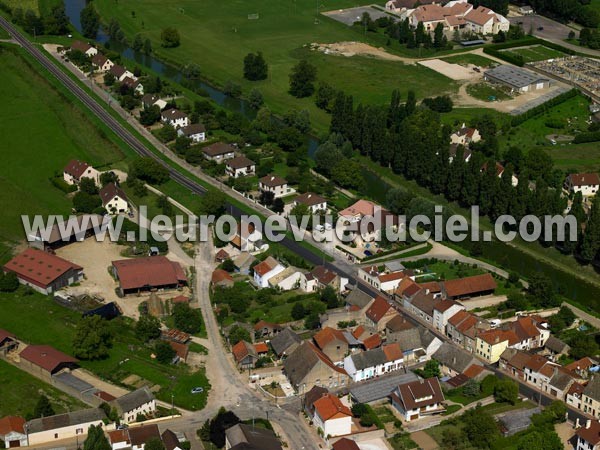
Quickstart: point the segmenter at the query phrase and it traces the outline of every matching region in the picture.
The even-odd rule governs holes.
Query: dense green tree
[[[147,440],[144,446],[144,450],[165,450],[165,446],[160,438],[156,437],[154,437]]]
[[[491,446],[500,436],[498,425],[492,416],[488,413],[483,411],[479,408],[475,408],[466,412],[462,417],[462,421],[464,424],[464,432],[471,445],[476,448],[483,449],[491,448]]]
[[[202,215],[215,215],[217,218],[225,212],[226,204],[226,197],[224,193],[220,191],[209,190],[201,197],[200,202],[200,208],[199,213]]]
[[[306,315],[306,310],[301,302],[295,302],[293,306],[291,311],[291,315],[294,320],[299,320],[305,317]]]
[[[331,111],[332,104],[334,97],[335,99],[336,92],[334,88],[326,82],[320,82],[316,92],[315,103],[317,107],[326,111]]]
[[[60,4],[55,5],[51,8],[50,13],[43,17],[43,26],[45,34],[54,35],[59,35],[64,34],[68,31],[69,27],[69,20],[66,14],[64,4],[60,3]]]
[[[17,275],[13,272],[9,272],[0,274],[0,292],[13,292],[17,290],[19,286],[19,281]]]
[[[148,314],[142,314],[136,324],[136,328],[135,329],[137,337],[143,341],[147,342],[153,339],[157,339],[161,334],[161,324],[159,320],[155,317]]]
[[[420,374],[423,378],[427,378],[438,377],[441,375],[439,364],[439,362],[434,359],[429,359],[426,363],[422,370],[421,368]]]
[[[518,399],[518,387],[517,383],[512,380],[508,378],[503,378],[498,381],[495,387],[494,392],[494,397],[497,403],[501,403],[505,402],[514,405]]]
[[[600,198],[596,195],[592,201],[592,205],[587,223],[579,251],[579,254],[582,260],[586,262],[590,262],[594,260],[600,248]]]
[[[95,8],[93,0],[91,1],[81,10],[80,17],[80,21],[82,29],[82,34],[87,38],[91,39],[95,39],[97,35],[100,25],[100,17]]]
[[[326,304],[328,309],[336,308],[339,303],[338,296],[336,290],[331,286],[327,286],[321,290],[320,294],[320,298],[322,302]]]
[[[332,142],[326,141],[317,148],[314,157],[316,170],[329,178],[332,169],[336,164],[344,159],[341,151]]]
[[[290,76],[290,94],[297,98],[301,98],[311,96],[314,91],[314,84],[317,74],[317,68],[306,60],[302,60],[293,67]]]
[[[96,426],[92,424],[87,431],[87,436],[84,442],[83,446],[83,450],[111,450],[111,446],[106,436],[105,435],[101,425]]]
[[[331,172],[331,180],[342,187],[347,188],[359,189],[363,187],[364,183],[364,179],[362,171],[362,166],[359,162],[352,160],[344,160],[338,162],[333,168]]]
[[[267,78],[268,74],[268,67],[266,62],[261,52],[257,52],[256,54],[252,53],[249,53],[245,56],[244,61],[243,75],[247,80],[254,81],[263,80]]]
[[[568,342],[568,343],[571,348],[569,354],[575,359],[580,359],[586,356],[592,357],[596,357],[600,350],[598,345],[595,340],[593,336],[579,332],[572,337]]]
[[[151,42],[149,38],[146,38],[144,42],[143,50],[144,54],[148,55],[152,54],[152,46]]]
[[[476,380],[472,378],[471,378],[463,385],[462,390],[463,394],[467,397],[475,397],[479,395],[481,391],[481,387],[480,383]]]
[[[386,194],[386,205],[389,210],[394,214],[399,215],[405,213],[408,206],[413,197],[411,193],[405,189],[401,187],[397,187],[389,190]]]
[[[135,160],[130,167],[130,176],[137,178],[150,184],[155,184],[159,185],[167,181],[170,177],[167,169],[151,157],[144,157]]]
[[[253,88],[250,92],[248,98],[249,103],[252,108],[257,110],[261,107],[262,107],[264,103],[264,99],[262,94],[261,91],[256,88]]]
[[[52,416],[56,414],[49,400],[45,395],[41,395],[38,400],[34,409],[32,418],[36,418],[47,417]]]
[[[252,339],[248,330],[238,325],[231,326],[228,337],[230,345],[234,345],[241,341],[251,342]]]
[[[161,33],[161,45],[166,48],[172,48],[180,46],[180,36],[178,30],[172,27],[168,27],[163,29]]]
[[[82,177],[79,183],[79,189],[80,191],[90,195],[94,195],[98,194],[98,188],[94,179],[87,177]]]
[[[113,334],[107,321],[98,315],[93,315],[81,319],[77,325],[72,345],[75,356],[81,359],[88,360],[94,360],[106,358],[112,345],[113,338]]]
[[[101,198],[97,195],[91,195],[82,191],[79,191],[74,195],[73,200],[73,206],[77,212],[82,213],[93,213],[97,208],[101,207],[102,203]]]
[[[144,44],[144,40],[141,34],[137,33],[134,38],[133,42],[132,43],[132,49],[136,52],[140,52],[143,48]]]
[[[162,340],[158,340],[154,346],[154,353],[156,357],[156,360],[162,364],[170,364],[176,356],[176,352],[171,345],[167,342]]]
[[[174,305],[172,314],[173,316],[175,328],[190,334],[196,334],[202,329],[202,320],[200,310],[191,308],[188,303],[178,303]]]

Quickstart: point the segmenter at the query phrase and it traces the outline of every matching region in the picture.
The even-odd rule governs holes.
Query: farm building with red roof
[[[47,295],[73,283],[80,281],[83,277],[83,268],[62,258],[40,250],[32,248],[28,248],[5,264],[3,268],[5,273],[11,272],[15,273],[20,283],[31,287],[37,291]]]
[[[179,263],[170,260],[163,256],[152,256],[148,257],[113,261],[112,264],[113,273],[120,283],[121,294],[125,295],[142,291],[148,291],[158,289],[173,289],[187,284],[187,278],[183,268]]]
[[[493,294],[497,286],[497,284],[491,274],[487,273],[486,274],[478,275],[452,280],[448,280],[444,282],[444,288],[447,298],[452,299],[456,299]]]
[[[28,345],[19,355],[21,367],[34,375],[49,378],[64,369],[73,369],[78,367],[78,360],[57,350],[51,346],[45,345]]]

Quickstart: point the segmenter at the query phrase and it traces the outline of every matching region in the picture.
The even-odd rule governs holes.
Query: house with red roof
[[[91,178],[98,186],[100,183],[99,179],[101,173],[86,162],[76,160],[72,160],[63,168],[63,178],[66,183],[70,185],[78,185],[82,178]]]
[[[509,326],[515,333],[519,339],[519,342],[513,347],[522,350],[528,350],[543,347],[550,336],[550,330],[544,326],[533,317],[531,315],[518,318],[515,322],[510,322]]]
[[[76,369],[78,366],[78,359],[65,354],[48,345],[30,345],[20,352],[19,356],[21,367],[36,376],[49,379],[54,375],[64,370]]]
[[[597,173],[572,173],[567,176],[564,185],[564,187],[568,192],[573,193],[581,192],[583,196],[591,196],[595,195],[600,187],[600,178]]]
[[[312,337],[317,346],[332,362],[337,363],[341,362],[348,353],[349,349],[348,342],[342,331],[329,327],[324,327]]]
[[[352,424],[352,413],[349,407],[343,404],[341,400],[333,394],[327,393],[322,396],[313,403],[314,415],[312,419],[315,427],[322,430],[325,438],[351,434]]]
[[[461,310],[448,319],[446,327],[446,335],[455,343],[470,352],[475,352],[476,338],[478,332],[490,329],[489,323],[471,313],[464,310]]]
[[[451,144],[455,144],[462,145],[466,147],[471,143],[476,143],[481,140],[481,136],[477,128],[467,127],[465,123],[463,123],[461,128],[450,135]]]
[[[585,424],[576,430],[575,435],[577,438],[577,444],[575,448],[577,450],[600,450],[600,421],[596,420],[587,420]]]
[[[443,287],[446,297],[450,299],[465,299],[480,296],[493,294],[498,285],[491,274],[485,273],[486,274],[477,275],[468,277],[445,281]]]
[[[342,292],[345,290],[348,283],[348,279],[340,276],[335,272],[321,265],[315,267],[303,276],[300,281],[300,288],[305,292],[314,292],[323,288],[330,286],[336,290],[336,292]]]
[[[33,248],[28,248],[10,260],[2,267],[5,273],[11,272],[15,273],[20,283],[26,285],[43,294],[51,294],[64,287],[80,281],[83,277],[83,269],[82,267],[55,255]]]
[[[436,377],[426,379],[422,379],[398,385],[391,394],[392,404],[400,413],[407,422],[417,420],[424,416],[432,415],[441,413],[445,411],[443,403],[445,399],[440,386],[439,381]]]
[[[120,284],[120,292],[124,295],[154,290],[173,289],[187,285],[187,277],[183,268],[178,262],[172,261],[163,256],[152,256],[140,258],[112,261],[112,270],[113,274]]]
[[[358,277],[366,283],[372,286],[377,290],[391,294],[396,290],[403,279],[408,277],[403,271],[380,271],[376,265],[359,268]]]
[[[507,348],[515,345],[520,341],[515,332],[511,330],[495,329],[490,329],[479,333],[476,338],[476,354],[487,361],[489,363],[494,363],[498,361],[503,353]]]
[[[365,350],[369,350],[374,349],[380,347],[382,343],[382,339],[380,335],[378,334],[371,334],[373,335],[369,336],[362,341],[362,344]]]
[[[13,416],[7,416],[0,419],[0,444],[3,443],[6,448],[23,447],[28,445],[27,439],[27,435],[24,428],[25,424],[25,420],[21,417]]]
[[[250,368],[254,368],[255,364],[258,359],[258,355],[255,348],[251,343],[244,341],[240,341],[232,347],[232,353],[238,368],[242,370]]]
[[[444,299],[435,302],[433,306],[433,324],[434,328],[441,332],[445,332],[447,324],[450,318],[460,311],[465,309],[464,306],[452,300]],[[437,299],[434,297],[435,301]]]
[[[285,270],[285,267],[274,258],[272,256],[268,256],[265,260],[254,266],[254,282],[257,286],[261,288],[265,288],[269,287],[269,279],[277,275]]]
[[[232,276],[226,271],[222,269],[215,269],[212,274],[211,279],[211,285],[214,287],[223,287],[228,288],[234,286],[234,280]]]
[[[379,348],[351,354],[344,359],[344,368],[354,382],[359,382],[391,372],[401,369],[403,366],[404,356],[401,347],[399,343],[392,343]]]
[[[389,320],[398,314],[388,301],[382,296],[378,296],[373,302],[366,312],[367,324],[378,331],[382,331]]]
[[[356,441],[343,437],[332,444],[332,449],[335,450],[360,450],[360,448],[356,442]]]
[[[271,337],[277,334],[282,331],[282,327],[278,324],[269,322],[263,320],[259,320],[253,327],[255,334],[260,337]]]

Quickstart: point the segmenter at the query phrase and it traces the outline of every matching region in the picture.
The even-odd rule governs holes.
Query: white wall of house
[[[135,422],[136,418],[138,414],[142,414],[146,415],[156,412],[156,402],[153,398],[153,400],[142,405],[130,411],[124,412],[122,418],[122,422],[127,423]]]
[[[255,272],[254,275],[254,280],[256,284],[262,288],[268,287],[268,280],[273,277],[285,270],[285,266],[279,264],[268,272],[261,276]]]
[[[330,436],[332,437],[350,434],[351,432],[352,419],[351,416],[347,416],[335,419],[331,419],[324,422],[316,411],[314,418],[314,425],[318,428],[322,429],[325,437]]]
[[[46,443],[58,440],[73,438],[77,436],[83,436],[87,435],[88,429],[91,425],[99,426],[103,427],[103,422],[100,420],[89,422],[50,430],[33,433],[28,434],[29,445],[34,445]]]
[[[105,208],[109,213],[113,213],[113,211],[117,213],[126,213],[129,207],[128,202],[124,199],[117,195],[108,202],[106,203]]]
[[[436,329],[440,331],[444,331],[448,322],[448,320],[458,312],[465,309],[465,307],[459,304],[456,304],[449,308],[445,311],[441,312],[434,309],[433,314],[433,324]]]
[[[296,288],[300,285],[303,274],[300,272],[294,272],[289,276],[279,282],[277,285],[280,289],[285,290],[291,290]]]
[[[27,446],[27,435],[19,432],[12,431],[7,434],[0,437],[0,448],[2,448],[2,440],[7,448],[10,448],[15,446],[17,442],[19,446]]]
[[[288,188],[288,184],[287,183],[282,185],[276,186],[268,186],[262,183],[259,183],[259,189],[262,191],[269,192],[273,192],[274,196],[274,198],[278,198],[286,195],[291,193],[293,191],[292,190]]]
[[[237,178],[241,176],[245,176],[250,174],[254,174],[256,169],[254,168],[256,167],[254,164],[249,166],[241,168],[231,168],[230,166],[226,166],[226,172],[228,176],[235,178]]]

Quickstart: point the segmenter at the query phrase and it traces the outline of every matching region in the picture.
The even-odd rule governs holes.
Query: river
[[[525,277],[541,271],[549,277],[561,294],[578,302],[592,308],[596,311],[600,311],[600,287],[562,271],[515,248],[497,241],[482,243],[484,258],[491,261],[507,270],[514,271]],[[124,57],[150,69],[156,73],[175,82],[180,83],[185,78],[180,70],[153,57],[139,52],[134,52],[131,48],[110,42],[110,49],[121,53]],[[225,95],[222,91],[200,80],[192,80],[193,87],[204,90],[211,99],[228,110],[238,112],[250,119],[254,118],[255,112],[243,99],[234,99]],[[366,182],[365,195],[380,203],[384,203],[387,191],[392,187],[380,178],[377,174],[365,168],[362,172]],[[64,0],[66,13],[72,23],[77,30],[81,31],[80,12],[86,4],[86,0]],[[312,158],[319,144],[318,138],[307,135],[308,154]],[[97,41],[102,44],[106,44],[109,40],[108,35],[102,29],[98,32]]]

